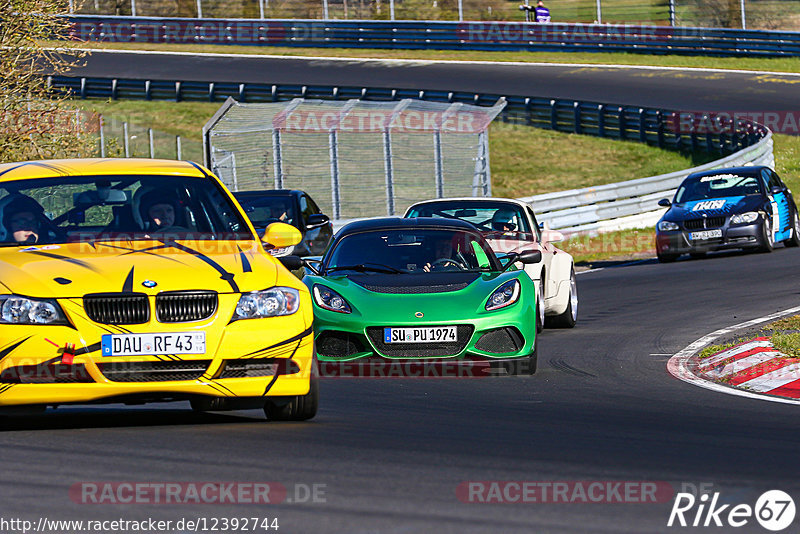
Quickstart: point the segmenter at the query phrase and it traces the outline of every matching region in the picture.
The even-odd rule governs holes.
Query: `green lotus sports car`
[[[307,263],[308,273],[303,280],[313,294],[317,353],[320,362],[481,361],[525,364],[516,367],[535,373],[537,356],[535,286],[525,272],[514,268],[514,262],[533,263],[541,260],[540,251],[525,251],[498,258],[475,227],[467,222],[437,218],[386,218],[352,222],[341,229],[321,261],[316,264]]]

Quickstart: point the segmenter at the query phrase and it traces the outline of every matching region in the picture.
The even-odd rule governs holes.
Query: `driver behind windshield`
[[[8,242],[12,240],[20,244],[35,244],[49,241],[54,233],[49,230],[50,224],[41,205],[30,197],[19,194],[14,194],[4,199],[4,205],[2,219],[3,232],[2,241]]]

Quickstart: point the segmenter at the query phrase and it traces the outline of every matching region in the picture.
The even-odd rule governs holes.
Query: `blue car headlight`
[[[0,324],[53,325],[64,325],[68,324],[63,312],[57,302],[53,299],[38,299],[15,295],[2,295],[0,299]]]
[[[510,305],[514,303],[519,299],[520,293],[520,284],[518,280],[514,279],[503,284],[496,289],[490,296],[485,307],[487,311],[496,310]]]
[[[286,287],[274,287],[269,289],[242,294],[237,304],[232,320],[261,318],[290,315],[296,312],[299,307],[300,297],[298,289]]]
[[[313,291],[314,299],[317,305],[326,310],[342,313],[351,313],[351,308],[345,299],[336,292],[324,286],[318,285],[313,285]]]
[[[732,224],[746,224],[754,222],[759,218],[759,212],[746,212],[741,214],[736,214],[732,216],[731,221]]]
[[[657,226],[659,231],[674,231],[679,229],[678,224],[670,221],[660,221]]]

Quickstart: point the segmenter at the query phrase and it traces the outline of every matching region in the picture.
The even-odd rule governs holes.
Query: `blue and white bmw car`
[[[674,261],[683,253],[700,256],[710,251],[739,248],[771,252],[776,242],[782,242],[787,246],[800,246],[800,222],[796,205],[791,192],[776,173],[767,166],[753,166],[722,169],[691,174],[683,182],[678,189],[673,200],[663,199],[658,204],[670,208],[656,225],[656,248],[659,261],[664,262]]]

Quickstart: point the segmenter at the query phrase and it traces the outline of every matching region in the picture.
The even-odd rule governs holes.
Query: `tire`
[[[547,325],[558,328],[572,328],[576,325],[578,310],[578,297],[575,271],[574,273],[574,266],[571,270],[570,285],[570,290],[567,307],[564,312],[556,316],[550,317],[547,318]]]
[[[543,303],[544,295],[543,286],[544,288],[544,283],[540,280],[537,287],[537,291],[536,316],[536,334],[540,333],[544,330],[545,316],[545,308]]]
[[[674,262],[678,259],[679,255],[677,254],[667,254],[657,253],[657,258],[660,263],[670,263]]]
[[[308,420],[314,417],[318,409],[319,397],[319,382],[316,357],[312,364],[312,370],[310,380],[310,388],[308,394],[293,396],[268,398],[264,408],[265,415],[269,421],[303,421]]]
[[[757,248],[758,252],[769,253],[773,251],[774,245],[772,232],[770,230],[770,225],[769,220],[765,219],[762,224],[762,233],[759,247]]]
[[[792,232],[792,236],[788,239],[783,241],[784,245],[787,247],[800,247],[800,217],[799,217],[796,209],[794,213]]]

